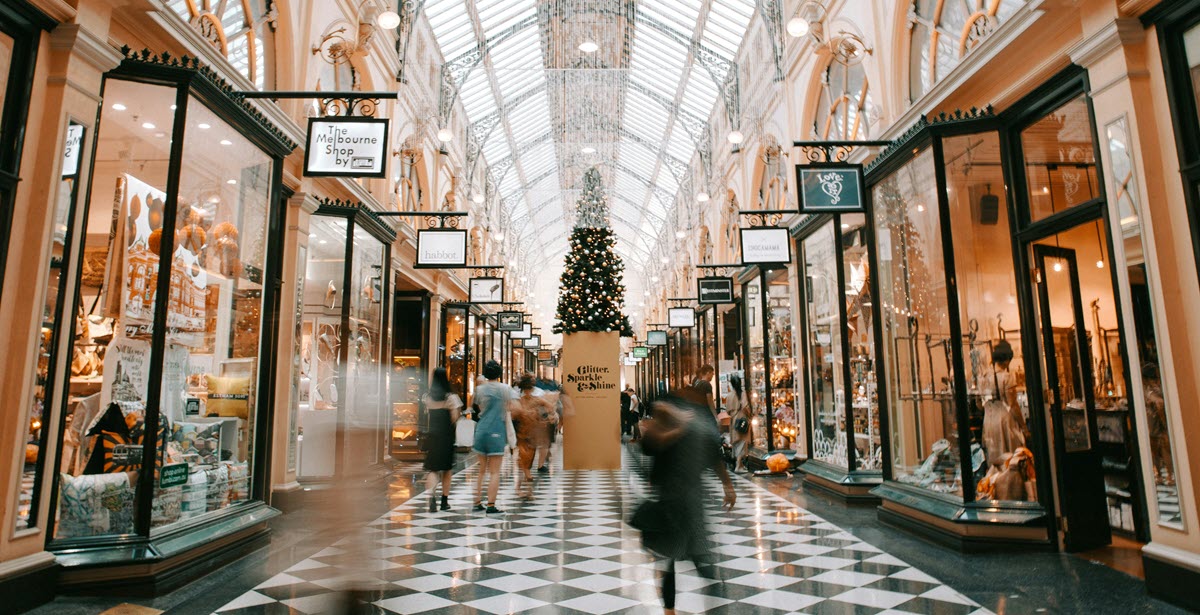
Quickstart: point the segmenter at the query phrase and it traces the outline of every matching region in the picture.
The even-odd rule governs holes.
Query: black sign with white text
[[[734,284],[732,279],[727,277],[703,277],[698,279],[698,301],[702,304],[722,304],[734,302]]]

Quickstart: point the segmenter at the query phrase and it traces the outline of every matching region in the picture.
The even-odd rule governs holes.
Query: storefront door
[[[1077,250],[1053,245],[1036,244],[1032,246],[1035,271],[1034,281],[1040,338],[1043,350],[1044,401],[1049,412],[1058,479],[1061,523],[1059,528],[1065,550],[1078,551],[1109,544],[1111,540],[1101,456],[1097,445],[1095,384],[1097,380],[1093,365],[1090,335],[1085,317]]]

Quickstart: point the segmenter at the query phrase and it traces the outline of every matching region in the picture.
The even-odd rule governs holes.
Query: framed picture
[[[799,208],[802,213],[860,213],[865,212],[862,165],[845,163],[810,163],[796,166],[796,174],[798,190]]]
[[[695,310],[692,308],[669,308],[668,313],[668,326],[672,328],[693,328],[696,324]]]
[[[524,313],[516,311],[503,311],[498,313],[497,318],[497,330],[504,332],[515,332],[523,330],[524,322]]]
[[[779,227],[754,227],[740,229],[741,259],[743,265],[785,265],[791,263],[791,240],[788,229]]]
[[[667,331],[649,331],[647,334],[647,346],[667,346]]]
[[[466,268],[467,254],[467,231],[455,229],[425,229],[417,231],[417,243],[415,268]]]
[[[502,303],[504,294],[504,282],[503,278],[495,277],[477,277],[469,279],[469,302],[476,304],[489,304]]]

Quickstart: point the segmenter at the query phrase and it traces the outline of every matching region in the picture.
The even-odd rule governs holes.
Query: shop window
[[[10,75],[12,68],[15,40],[6,33],[0,32],[0,110],[4,109],[7,98],[7,93]]]
[[[871,125],[874,121],[875,110],[870,98],[868,80],[862,62],[850,65],[831,60],[820,76],[820,90],[813,127],[813,138],[824,140],[862,140],[871,138]]]
[[[346,398],[345,407],[346,425],[363,433],[362,448],[346,446],[346,463],[348,468],[359,468],[382,460],[383,434],[378,432],[380,426],[388,422],[383,413],[383,371],[380,364],[384,332],[382,319],[383,311],[385,246],[362,226],[355,225],[352,236],[353,246],[350,285],[347,289],[349,309],[349,335],[346,365]]]
[[[981,480],[977,499],[1016,498],[1025,501],[1036,501],[1036,492],[1029,490],[994,489],[1013,457],[1028,456],[1032,466],[1032,448],[1030,411],[1026,390],[1010,226],[1005,196],[998,135],[992,132],[944,138],[943,147],[951,235],[954,239],[954,264],[960,319],[963,330],[962,350],[968,397],[967,417],[973,469]]]
[[[909,15],[910,44],[909,71],[910,102],[918,100],[938,82],[943,79],[977,46],[1000,27],[1023,4],[1023,0],[912,0]]]
[[[845,301],[846,328],[847,336],[845,344],[848,358],[849,376],[848,402],[852,410],[852,431],[855,465],[858,470],[880,470],[882,466],[882,444],[874,358],[874,323],[870,279],[871,273],[866,238],[866,216],[861,214],[841,215],[839,225],[842,266],[842,295]]]
[[[1021,144],[1024,158],[1030,220],[1036,221],[1091,201],[1100,197],[1091,120],[1086,99],[1081,95],[1033,124],[1021,133]]]
[[[1128,349],[1131,364],[1130,379],[1136,390],[1140,390],[1148,428],[1150,466],[1144,474],[1153,480],[1156,496],[1157,522],[1170,527],[1183,528],[1183,519],[1173,453],[1168,384],[1162,375],[1154,297],[1151,287],[1151,276],[1146,257],[1150,250],[1143,232],[1140,196],[1126,120],[1123,116],[1108,125],[1105,131],[1111,162],[1112,182],[1111,199],[1115,207],[1121,241],[1117,248],[1123,256],[1130,292],[1129,309],[1132,313],[1135,339]],[[1200,33],[1200,28],[1190,31]]]
[[[943,255],[943,232],[938,211],[938,198],[932,150],[927,148],[872,188],[879,272],[880,310],[884,347],[878,350],[887,387],[893,479],[938,493],[961,497],[963,492],[958,435],[958,418],[954,401],[951,345]]]
[[[20,423],[27,433],[24,452],[24,465],[18,494],[16,528],[20,530],[32,525],[37,516],[36,506],[40,499],[41,487],[45,479],[46,461],[43,454],[50,429],[47,423],[54,403],[58,379],[54,369],[59,365],[58,350],[63,332],[69,333],[71,327],[63,322],[66,313],[64,306],[67,290],[65,282],[66,270],[75,237],[76,205],[79,193],[82,155],[86,131],[82,124],[68,121],[65,141],[61,155],[60,179],[53,210],[49,263],[45,285],[35,287],[38,292],[44,292],[35,373],[34,396],[25,419]],[[83,366],[87,355],[80,353],[79,365]],[[72,370],[77,365],[72,360]]]
[[[441,355],[440,365],[446,368],[452,390],[465,400],[471,399],[467,394],[468,366],[471,355],[467,336],[468,328],[468,309],[460,306],[450,306],[443,309],[442,316]],[[513,356],[515,367],[519,364],[523,351],[514,349]]]
[[[276,17],[275,9],[268,0],[167,0],[172,10],[188,23],[217,50],[228,59],[231,65],[259,89],[265,88],[270,30]]]
[[[839,287],[835,254],[834,220],[829,221],[802,242],[803,260],[807,301],[807,334],[808,338],[806,364],[808,380],[809,404],[811,410],[813,449],[810,453],[813,459],[846,468],[848,462],[845,399],[844,368],[841,333]]]

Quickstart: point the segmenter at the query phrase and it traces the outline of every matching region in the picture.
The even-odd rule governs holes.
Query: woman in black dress
[[[429,495],[429,512],[437,512],[436,487],[440,477],[442,486],[440,509],[444,511],[450,509],[447,495],[450,489],[454,459],[455,432],[454,425],[458,420],[463,404],[460,398],[451,392],[446,370],[440,367],[433,372],[428,392],[423,401],[427,412],[428,428],[425,438],[425,453],[424,469],[428,471],[426,482]]]

